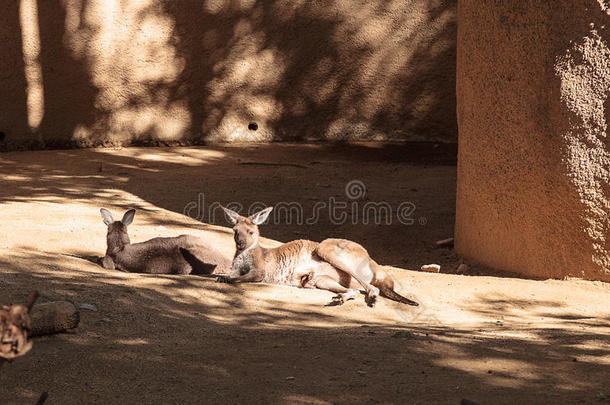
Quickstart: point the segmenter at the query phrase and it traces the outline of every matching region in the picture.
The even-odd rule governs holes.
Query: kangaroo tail
[[[78,255],[70,254],[63,254],[61,255],[65,256],[86,260],[97,265],[101,265],[103,257],[97,256]]]
[[[409,305],[414,306],[418,306],[420,305],[416,302],[411,300],[397,293],[391,288],[387,286],[383,285],[379,285],[380,294],[383,296],[392,300]]]

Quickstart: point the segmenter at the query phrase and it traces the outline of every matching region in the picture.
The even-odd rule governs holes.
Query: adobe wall
[[[568,276],[610,281],[610,144],[608,129],[610,114],[610,3],[606,0],[507,1],[493,0],[459,0],[458,9],[457,101],[459,137],[457,211],[455,238],[458,253],[476,262],[528,276],[560,278]]]
[[[21,0],[5,2],[0,18],[0,133],[0,149],[106,145],[256,141],[339,140],[405,140],[456,141],[455,89],[456,0],[372,1],[337,0],[333,1],[171,0]]]

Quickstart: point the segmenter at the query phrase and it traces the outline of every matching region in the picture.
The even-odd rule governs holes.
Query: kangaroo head
[[[236,212],[226,208],[222,207],[226,214],[229,222],[233,224],[234,238],[236,244],[237,252],[241,252],[256,246],[260,235],[258,225],[263,224],[268,217],[273,207],[268,207],[248,217],[243,217]]]
[[[111,252],[119,250],[126,245],[130,244],[130,242],[127,231],[127,226],[132,223],[135,215],[135,209],[128,210],[120,221],[114,221],[112,215],[108,210],[101,208],[100,211],[103,221],[108,226],[107,235],[107,248],[109,252]]]

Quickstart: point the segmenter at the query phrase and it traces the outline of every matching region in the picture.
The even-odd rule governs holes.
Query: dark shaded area
[[[44,91],[44,116],[39,129],[41,143],[37,148],[46,149],[55,149],[64,147],[85,146],[101,143],[94,138],[85,142],[78,142],[73,136],[78,127],[94,127],[98,118],[104,113],[96,104],[97,88],[94,84],[90,71],[91,66],[84,54],[77,58],[72,50],[67,47],[67,36],[65,24],[66,14],[65,6],[66,2],[38,0],[38,9],[41,49],[39,60],[42,68]],[[85,6],[80,13],[81,28],[86,21]],[[95,34],[94,29],[90,27],[87,34],[90,38]]]
[[[0,53],[0,61],[0,130],[3,134],[0,140],[0,150],[28,147],[31,142],[31,134],[28,126],[26,104],[26,84],[24,74],[24,70],[19,10],[19,1],[10,1],[3,5],[3,9],[0,15]]]

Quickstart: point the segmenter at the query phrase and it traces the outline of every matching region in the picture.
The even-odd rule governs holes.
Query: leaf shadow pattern
[[[150,403],[168,400],[192,404],[202,400],[213,403],[265,401],[271,403],[363,403],[370,402],[403,403],[408,400],[429,403],[458,403],[461,397],[484,403],[510,404],[516,400],[539,403],[593,401],[610,376],[607,328],[570,328],[478,329],[420,323],[414,324],[388,319],[361,318],[344,307],[329,308],[314,303],[320,296],[310,291],[294,289],[290,305],[283,298],[269,299],[276,286],[256,285],[235,287],[214,283],[199,277],[138,275],[104,271],[83,260],[62,258],[24,249],[3,256],[0,262],[4,272],[3,302],[19,299],[24,288],[37,288],[43,292],[41,300],[65,299],[95,303],[100,312],[84,312],[80,328],[70,333],[38,338],[34,351],[2,372],[1,402],[30,403],[40,390],[48,391],[51,400],[64,403],[123,400]],[[353,310],[372,311],[362,303],[353,303]],[[543,304],[554,308],[554,301]]]
[[[36,29],[40,45],[39,58],[44,113],[39,128],[28,129],[27,83],[23,69],[20,19],[17,2],[9,7],[4,21],[7,28],[6,57],[12,72],[0,80],[0,90],[12,96],[0,99],[1,127],[7,138],[0,141],[0,150],[32,149],[84,146],[194,144],[220,140],[285,141],[415,140],[457,142],[457,129],[455,93],[456,0],[435,1],[418,0],[407,3],[383,0],[350,2],[247,2],[235,0],[212,2],[115,0],[110,6],[90,0],[36,1],[37,14],[26,18]]]

